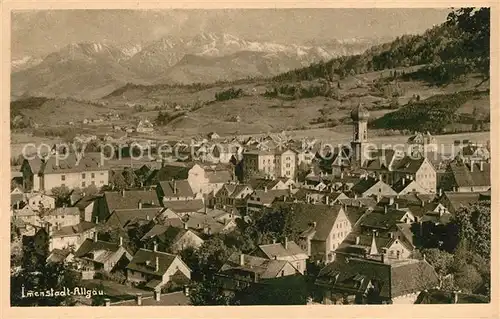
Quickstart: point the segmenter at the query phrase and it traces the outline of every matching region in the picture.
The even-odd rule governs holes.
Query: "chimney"
[[[98,233],[96,230],[94,233],[94,241],[97,241],[98,239]]]
[[[390,232],[389,235],[392,240],[394,237],[394,236],[393,232]]]
[[[119,246],[123,246],[123,238],[121,235],[119,238]]]
[[[382,176],[380,173],[378,177],[379,181],[382,181]]]
[[[155,241],[153,248],[153,250],[155,253],[158,249],[158,245]]]
[[[268,190],[267,186],[264,186],[264,191],[266,194]]]
[[[394,203],[394,197],[390,197],[389,200],[389,205],[393,205]]]
[[[161,299],[161,290],[157,289],[154,290],[154,295],[155,301],[159,302]]]
[[[160,257],[156,256],[155,261],[155,271],[158,272],[159,270],[159,258]]]
[[[188,225],[186,221],[184,224],[184,229],[187,230],[188,229]]]
[[[344,172],[341,172],[340,177],[340,179],[343,179],[344,177]]]
[[[473,160],[471,160],[470,163],[470,172],[473,172],[474,170],[474,164],[475,164]]]
[[[174,179],[173,184],[173,193],[176,194],[177,194],[177,191],[176,182]]]
[[[395,205],[395,209],[399,209],[399,203],[396,202]]]
[[[284,242],[284,248],[287,249],[288,249],[288,239],[289,238],[285,237]]]
[[[383,251],[381,254],[381,262],[384,263],[385,263],[385,254]]]
[[[329,205],[329,196],[327,196],[325,197],[326,205]]]
[[[457,304],[458,302],[458,293],[459,292],[455,291],[453,293],[453,299],[454,297],[453,303]]]
[[[240,266],[244,266],[245,265],[244,258],[244,254],[240,254]]]
[[[387,214],[388,210],[388,208],[386,204],[384,207],[384,214]]]
[[[141,293],[137,293],[136,296],[136,301],[137,305],[141,306],[142,304],[142,295]]]
[[[484,161],[480,161],[480,171],[483,171],[484,169]]]
[[[274,237],[272,241],[274,245],[275,243],[276,245],[276,239]]]
[[[121,192],[122,197],[125,197],[125,189],[122,189]]]
[[[138,203],[138,209],[142,209],[142,200],[139,200]]]
[[[438,193],[440,198],[442,195],[442,188],[439,188]]]
[[[185,296],[189,296],[190,294],[189,288],[186,284],[184,287],[184,294]]]
[[[148,213],[146,216],[146,220],[149,221],[150,220],[150,216]]]
[[[95,224],[98,224],[99,223],[99,219],[97,215],[95,218]]]
[[[402,185],[404,186],[406,183],[406,179],[404,176],[402,179]]]
[[[278,256],[276,255],[274,255],[273,258],[274,260],[278,260]]]
[[[356,236],[355,245],[359,245],[360,241],[360,237],[358,236]]]
[[[110,299],[109,298],[105,298],[104,301],[105,306],[108,307],[110,306]]]

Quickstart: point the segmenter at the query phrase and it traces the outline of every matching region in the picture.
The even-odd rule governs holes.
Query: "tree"
[[[456,287],[465,292],[473,293],[483,284],[483,280],[480,274],[476,268],[472,265],[468,265],[466,264],[458,270],[454,277],[454,282]]]
[[[83,191],[87,196],[89,195],[91,196],[97,194],[99,191],[95,184],[92,184],[83,189]]]
[[[122,190],[126,188],[127,186],[127,182],[126,182],[124,177],[121,173],[117,172],[114,172],[110,180],[110,183],[113,187],[113,189],[120,190]]]
[[[206,276],[210,276],[216,272],[221,268],[224,263],[236,249],[226,246],[223,240],[219,237],[212,237],[205,241],[198,249],[198,255],[200,267],[201,272]]]
[[[70,203],[70,196],[71,192],[69,188],[65,186],[59,186],[51,189],[51,194],[55,197],[56,201],[56,206],[60,207],[66,204],[66,205]]]
[[[76,274],[61,263],[50,263],[40,262],[33,265],[33,268],[24,268],[11,276],[11,306],[71,306],[75,304],[73,297],[69,295],[63,296],[52,296],[48,297],[26,296],[28,290],[41,291],[61,291],[66,288],[72,291],[77,284]],[[25,297],[22,294],[24,290]]]
[[[451,271],[451,267],[454,261],[454,257],[453,254],[447,252],[436,248],[432,248],[430,249],[426,249],[422,250],[422,254],[424,254],[429,264],[433,266],[438,274],[442,276],[448,275]]]
[[[123,174],[124,179],[125,183],[127,186],[131,187],[135,186],[137,181],[137,177],[134,172],[131,168],[125,168],[122,174]]]
[[[203,306],[210,305],[231,305],[233,297],[231,294],[226,294],[214,278],[210,278],[198,283],[191,291],[190,296],[190,300],[192,305],[199,305]]]
[[[309,165],[305,162],[301,162],[298,167],[297,176],[297,177],[300,182],[304,182],[306,177],[311,171],[311,165]]]

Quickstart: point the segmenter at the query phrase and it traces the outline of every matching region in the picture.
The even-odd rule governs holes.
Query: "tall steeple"
[[[370,114],[363,106],[360,102],[351,112],[350,114],[353,121],[353,138],[351,144],[352,152],[351,163],[356,164],[359,168],[365,162],[365,158],[366,154],[364,154],[366,145],[368,141],[367,130],[367,125]]]

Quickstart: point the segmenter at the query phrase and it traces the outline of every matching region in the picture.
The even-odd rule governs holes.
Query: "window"
[[[100,184],[104,184],[104,181],[102,180],[101,179]]]
[[[81,185],[83,186],[81,187],[86,187],[86,185],[85,181],[84,182],[83,181]]]
[[[64,181],[65,181],[65,175],[61,175],[61,180]]]
[[[82,173],[82,179],[85,179],[86,178],[86,174],[84,173]]]
[[[91,173],[91,178],[95,178],[95,173]]]
[[[103,176],[104,176],[104,172],[101,172],[100,175]]]
[[[94,185],[95,185],[95,181],[91,181],[91,184]]]

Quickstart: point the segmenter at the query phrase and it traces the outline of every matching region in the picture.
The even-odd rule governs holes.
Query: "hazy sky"
[[[201,32],[223,32],[251,40],[266,40],[284,43],[299,43],[316,39],[346,39],[356,37],[370,38],[393,37],[403,34],[421,33],[428,28],[445,20],[451,9],[418,9],[284,9],[180,10],[62,10],[16,11],[12,13],[12,55],[14,59],[29,55],[40,56],[56,50],[70,43],[86,41],[107,41],[119,43],[130,42],[134,43],[147,42],[169,35],[191,36]]]

